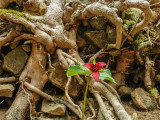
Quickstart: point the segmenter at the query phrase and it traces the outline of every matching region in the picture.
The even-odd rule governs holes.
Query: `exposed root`
[[[49,95],[45,93],[39,89],[28,83],[23,81],[24,83],[23,82],[24,86],[28,87],[26,88],[28,89],[33,92],[34,92],[39,95],[48,100],[53,102],[57,102],[56,101],[66,105],[69,109],[70,109],[78,116],[79,116],[80,119],[79,112],[76,110],[78,109],[76,109],[69,103],[63,100],[55,98],[54,97]]]
[[[87,6],[82,10],[82,7],[78,9],[72,14],[71,19],[71,24],[73,24],[77,23],[78,20],[86,20],[94,16],[103,16],[111,21],[116,27],[116,31],[117,35],[116,44],[109,44],[107,47],[107,49],[111,48],[115,48],[119,49],[121,45],[122,37],[122,19],[119,17],[118,16],[116,12],[117,12],[117,9],[115,8],[110,8],[105,5],[98,2],[94,2],[96,3],[93,3]]]
[[[149,91],[152,87],[151,75],[151,71],[153,70],[151,70],[153,65],[153,61],[152,63],[151,60],[150,61],[149,56],[146,56],[145,59],[145,75],[144,82],[145,86]]]
[[[93,89],[97,91],[99,91],[99,93],[103,95],[103,96],[107,98],[113,107],[116,113],[116,114],[120,120],[131,120],[131,118],[120,103],[117,98],[118,97],[114,97],[116,96],[112,94],[105,86],[98,82],[96,83],[95,81],[93,84]]]
[[[17,81],[16,77],[13,76],[13,77],[0,78],[0,83],[5,83],[12,82],[16,82]]]
[[[101,83],[108,88],[110,92],[112,92],[115,96],[116,94],[116,96],[121,103],[121,101],[120,97],[117,92],[112,86],[105,82],[101,80],[100,81]]]
[[[96,114],[94,109],[92,105],[89,101],[90,100],[87,100],[87,104],[88,104],[91,110],[93,115],[92,116],[87,118],[87,120],[90,120],[91,118],[91,120],[96,117]]]
[[[151,20],[152,12],[149,5],[148,1],[143,0],[139,1],[130,0],[126,0],[122,2],[121,1],[118,9],[118,10],[123,11],[129,8],[136,8],[141,9],[144,13],[145,16],[143,20],[135,26],[135,27],[132,31],[131,33],[132,39],[136,33],[137,33],[149,24],[150,20]]]
[[[107,110],[105,105],[101,97],[97,92],[93,91],[92,91],[94,96],[95,96],[96,99],[99,105],[101,111],[106,120],[113,120],[113,119],[109,113],[108,114],[108,110]]]
[[[78,110],[80,118],[82,118],[82,112],[79,106],[73,103],[68,93],[68,88],[71,81],[71,77],[68,77],[68,79],[65,89],[65,94],[70,104]]]

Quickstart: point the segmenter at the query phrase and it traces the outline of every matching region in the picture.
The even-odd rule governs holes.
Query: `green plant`
[[[91,76],[91,74],[96,81],[97,83],[99,79],[104,80],[105,80],[105,79],[113,82],[116,83],[114,79],[112,77],[111,73],[109,69],[103,69],[101,68],[107,64],[103,62],[98,62],[97,64],[95,60],[94,59],[93,63],[86,63],[82,66],[83,65],[72,65],[68,68],[67,73],[68,78],[69,76],[80,75],[88,75],[88,78],[86,87],[84,97],[83,112],[82,116],[82,120],[84,120],[85,108],[86,104],[86,100],[88,88],[89,83]]]

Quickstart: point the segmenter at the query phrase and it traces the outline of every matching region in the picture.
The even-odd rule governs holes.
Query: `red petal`
[[[99,71],[92,71],[92,75],[97,82],[98,82],[100,74]]]
[[[93,63],[87,63],[82,66],[89,68],[87,69],[92,70],[94,65]]]
[[[104,62],[99,62],[95,64],[95,65],[97,69],[98,70],[103,69],[101,68],[107,64]]]

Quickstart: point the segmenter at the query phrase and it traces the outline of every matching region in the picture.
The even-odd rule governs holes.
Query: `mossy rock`
[[[123,27],[126,32],[129,33],[130,29],[131,31],[134,26],[136,22],[132,20],[123,20]]]
[[[133,46],[137,48],[144,42],[148,40],[147,35],[145,34],[141,31],[135,35],[135,41],[133,42]]]
[[[129,20],[137,21],[139,17],[139,16],[141,13],[142,12],[138,9],[135,9],[131,8],[133,9],[128,9],[125,11],[125,15],[124,19]]]
[[[93,29],[98,30],[105,30],[106,28],[106,22],[104,21],[99,17],[94,17],[90,19],[89,22]]]
[[[116,28],[108,26],[107,27],[107,32],[106,30],[107,36],[107,42],[110,44],[115,44],[116,42],[116,36],[117,38],[116,34],[117,36],[116,32]]]
[[[108,43],[107,40],[107,36],[105,31],[101,30],[102,31],[86,31],[84,34],[85,36],[97,46],[100,48],[104,48]]]

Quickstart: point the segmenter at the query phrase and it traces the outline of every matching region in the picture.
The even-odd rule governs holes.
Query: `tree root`
[[[129,8],[136,8],[141,9],[144,13],[145,16],[143,20],[135,26],[136,27],[132,30],[131,34],[132,38],[133,38],[135,34],[139,32],[141,30],[148,25],[151,19],[152,14],[152,10],[150,8],[148,1],[143,0],[139,1],[130,0],[126,0],[122,2],[120,2],[120,4],[118,8],[119,11],[123,11]]]
[[[16,82],[17,81],[16,77],[13,76],[13,77],[0,78],[0,83],[5,83],[12,82]]]
[[[151,77],[152,67],[154,63],[150,61],[152,60],[149,59],[149,56],[146,56],[145,59],[145,75],[144,82],[145,86],[149,91],[152,87],[152,82]]]
[[[101,111],[106,120],[113,120],[113,119],[106,108],[106,107],[101,97],[97,92],[93,91],[92,91],[94,96],[95,96],[96,99],[99,105]]]
[[[93,3],[87,6],[82,10],[82,8],[79,8],[72,14],[70,24],[74,24],[77,23],[78,20],[87,20],[92,17],[95,16],[99,16],[97,15],[103,16],[111,21],[116,27],[116,31],[117,35],[116,44],[109,44],[107,47],[107,49],[111,48],[115,48],[119,49],[121,45],[122,37],[122,19],[119,17],[118,16],[116,12],[117,12],[117,9],[115,8],[110,8],[103,4],[96,2],[94,3]]]
[[[35,43],[33,44],[32,45],[32,52],[28,61],[28,62],[19,79],[21,81],[27,81],[31,83],[34,86],[40,89],[43,89],[44,86],[47,81],[47,76],[45,71],[46,61],[46,54],[43,47],[40,45],[36,43]],[[17,120],[15,119],[21,120],[25,119],[25,115],[28,107],[29,107],[28,95],[21,89],[20,89],[16,97],[16,98],[11,106],[5,115],[5,120]],[[31,96],[32,102],[34,103],[38,101],[39,97],[38,95],[33,93],[29,93]]]

